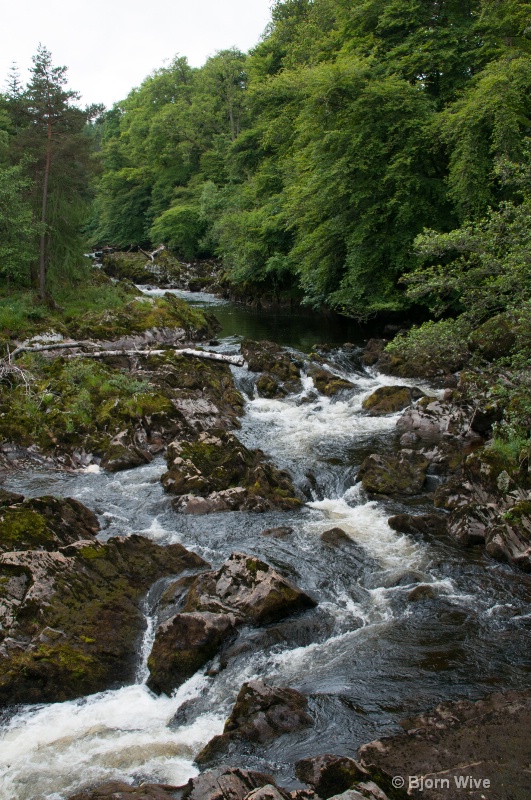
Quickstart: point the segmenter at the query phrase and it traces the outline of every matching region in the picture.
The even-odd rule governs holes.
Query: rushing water
[[[31,496],[49,493],[76,497],[99,514],[102,538],[138,532],[161,544],[180,542],[217,566],[234,550],[262,556],[319,600],[317,609],[261,629],[243,629],[218,673],[196,674],[170,698],[154,696],[145,686],[147,658],[154,633],[152,607],[157,587],[145,598],[146,628],[135,684],[66,703],[24,707],[0,728],[0,797],[4,800],[61,800],[81,787],[112,779],[182,783],[197,773],[192,759],[210,738],[220,732],[240,685],[254,676],[306,692],[315,726],[259,748],[242,745],[227,762],[274,772],[285,785],[293,784],[293,761],[325,751],[354,755],[361,743],[397,730],[398,720],[447,698],[476,697],[494,690],[527,685],[529,679],[528,644],[531,611],[529,579],[475,551],[463,551],[450,541],[398,535],[386,524],[389,515],[408,509],[399,503],[369,501],[355,481],[356,470],[366,453],[394,447],[396,417],[373,418],[361,414],[361,400],[373,389],[394,380],[360,370],[353,348],[330,352],[330,367],[355,383],[355,389],[333,400],[319,396],[306,376],[301,394],[276,401],[254,397],[246,369],[234,368],[235,379],[248,396],[240,437],[248,446],[263,448],[278,465],[288,469],[308,501],[302,510],[290,513],[224,513],[200,517],[175,514],[159,483],[163,460],[120,474],[36,472],[12,476],[8,486]],[[430,583],[436,598],[412,604],[407,598],[414,582]],[[294,341],[270,321],[269,337],[300,348],[306,325],[303,320]],[[324,543],[319,535],[334,526],[342,527],[350,539],[336,546]],[[262,530],[280,525],[294,528],[284,540],[261,535]],[[231,352],[236,346],[230,324],[218,349]],[[267,324],[263,322],[246,334],[258,336]],[[204,305],[210,298],[201,295],[196,301]]]

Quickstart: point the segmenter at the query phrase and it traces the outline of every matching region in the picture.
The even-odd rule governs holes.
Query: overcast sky
[[[150,73],[178,54],[187,57],[191,66],[201,66],[208,56],[219,50],[235,46],[246,52],[257,43],[270,17],[271,0],[84,0],[20,0],[3,4],[0,21],[0,91],[5,90],[5,79],[12,63],[17,62],[23,83],[27,81],[31,58],[40,42],[52,52],[54,65],[68,67],[69,87],[82,93],[82,104],[102,102],[109,106],[122,99]]]

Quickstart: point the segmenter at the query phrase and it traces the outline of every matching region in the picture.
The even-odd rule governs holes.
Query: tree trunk
[[[47,130],[47,145],[43,181],[41,213],[41,228],[39,247],[39,295],[42,300],[46,300],[46,227],[47,211],[48,189],[52,149],[52,126],[51,121],[48,121]]]

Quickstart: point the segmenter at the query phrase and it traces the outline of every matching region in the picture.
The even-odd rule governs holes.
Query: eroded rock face
[[[135,787],[120,781],[113,781],[101,785],[94,789],[87,789],[73,795],[67,800],[174,800],[178,787],[160,784],[144,784]]]
[[[161,547],[139,536],[112,539],[103,544],[96,539],[97,521],[91,512],[75,500],[44,497],[3,508],[0,536],[4,551],[0,556],[0,704],[62,701],[89,694],[132,679],[137,658],[136,651],[144,620],[138,604],[140,597],[157,578],[205,566],[205,562],[179,545]]]
[[[178,614],[159,627],[148,662],[150,673],[148,685],[153,691],[170,695],[173,689],[183,683],[210,660],[214,657],[222,643],[236,635],[233,617],[227,614],[216,614],[205,612]]]
[[[297,761],[295,765],[295,773],[299,779],[314,789],[318,796],[324,800],[350,789],[358,782],[369,778],[368,772],[355,760],[347,757],[325,754]]]
[[[274,780],[272,776],[264,773],[248,771],[239,768],[224,767],[204,772],[195,778],[189,780],[182,793],[182,800],[244,800],[252,792],[257,789],[274,784]]]
[[[208,611],[214,613],[229,613],[242,622],[255,625],[267,624],[281,619],[291,614],[317,606],[316,601],[257,557],[234,552],[229,559],[216,571],[202,573],[196,578],[187,596],[184,611]]]
[[[396,413],[410,406],[412,402],[424,396],[424,393],[419,389],[406,386],[382,386],[377,389],[370,395],[363,400],[362,405],[363,409],[368,412],[370,416],[378,416]]]
[[[168,470],[161,479],[165,491],[177,497],[174,506],[176,510],[194,514],[233,510],[244,510],[261,512],[275,508],[289,510],[300,506],[301,502],[296,496],[294,487],[287,473],[279,470],[265,460],[264,454],[258,450],[248,450],[232,433],[222,430],[201,433],[195,441],[182,440],[173,442],[168,448],[167,455]]]
[[[255,556],[235,553],[217,570],[202,573],[192,579],[191,585],[180,579],[166,590],[162,602],[163,624],[159,626],[148,664],[151,675],[148,684],[154,691],[168,694],[214,657],[220,648],[234,637],[237,626],[244,624],[259,625],[269,623],[316,605],[316,601]],[[168,610],[179,606],[179,613],[167,618]],[[182,593],[187,589],[187,593],[183,602]]]
[[[526,571],[531,571],[531,492],[529,476],[519,468],[511,468],[488,446],[469,455],[463,463],[462,474],[458,479],[451,480],[439,489],[435,497],[435,505],[449,510],[448,531],[462,546],[483,545],[491,556],[499,560],[506,561]]]
[[[483,794],[488,797],[510,797],[514,800],[526,800],[529,796],[529,775],[521,766],[531,761],[531,742],[529,736],[529,721],[531,710],[531,690],[493,695],[475,703],[465,700],[441,704],[434,711],[402,723],[406,733],[386,738],[364,745],[359,752],[360,761],[367,770],[380,776],[379,783],[390,782],[395,775],[448,779],[448,785],[438,783],[426,784],[421,796],[427,800],[457,800],[462,797],[479,797]],[[490,789],[486,791],[465,791],[456,786],[456,779],[468,776],[477,781],[490,780]],[[412,791],[410,796],[418,796]]]
[[[360,468],[356,479],[361,481],[364,489],[371,494],[394,495],[414,495],[419,493],[423,488],[429,463],[428,459],[422,454],[408,449],[403,449],[397,456],[372,454],[365,459]]]
[[[223,734],[213,738],[196,758],[196,763],[203,764],[222,754],[233,741],[245,740],[262,744],[283,734],[299,730],[313,724],[313,720],[307,711],[307,700],[305,696],[293,689],[273,687],[259,681],[251,681],[242,685],[230,715],[226,722]]]

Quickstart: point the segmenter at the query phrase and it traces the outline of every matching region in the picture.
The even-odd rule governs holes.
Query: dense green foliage
[[[191,69],[182,57],[154,73],[106,116],[103,128],[103,174],[93,226],[94,241],[123,245],[164,242],[184,259],[217,254],[233,282],[280,290],[298,285],[307,303],[328,305],[361,319],[378,311],[399,310],[409,303],[398,280],[417,264],[412,242],[426,227],[443,234],[466,222],[478,220],[501,201],[516,201],[494,170],[499,159],[520,161],[531,110],[530,4],[525,0],[482,0],[430,2],[418,0],[278,0],[272,11],[272,22],[258,46],[247,55],[234,50],[219,52],[200,69]]]
[[[47,299],[50,284],[57,286],[66,277],[72,277],[82,265],[85,240],[82,234],[93,196],[91,184],[95,166],[92,156],[94,137],[88,134],[87,123],[103,109],[96,107],[81,109],[75,105],[78,94],[66,88],[66,67],[53,67],[51,55],[44,47],[38,46],[27,86],[22,87],[15,69],[11,74],[7,93],[0,96],[0,274],[9,286],[17,285],[38,287],[41,299]]]

